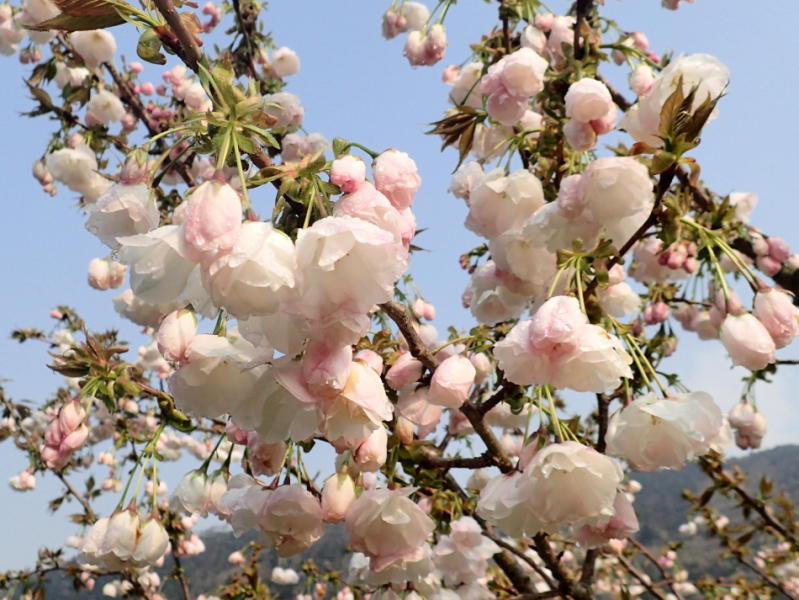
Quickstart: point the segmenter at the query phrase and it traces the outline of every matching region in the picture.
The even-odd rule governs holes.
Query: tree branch
[[[582,38],[581,33],[583,26],[586,22],[587,15],[593,5],[593,0],[576,0],[575,7],[576,22],[574,28],[574,38],[573,42],[574,48],[574,55],[577,60],[581,60],[585,54],[585,47],[581,42]]]
[[[535,547],[537,552],[557,581],[559,591],[566,597],[571,597],[577,600],[593,600],[593,595],[589,587],[580,582],[575,581],[571,575],[564,569],[559,560],[550,547],[547,535],[542,532],[534,536]]]
[[[172,550],[172,554],[174,565],[173,575],[179,582],[184,600],[192,600],[191,592],[186,578],[184,569],[178,555],[178,550],[177,541],[174,536],[170,536],[170,542]]]
[[[660,600],[667,600],[667,597],[654,587],[645,575],[641,574],[627,559],[622,556],[618,556],[617,559],[624,567],[647,591]]]
[[[430,454],[424,455],[421,459],[421,465],[431,468],[438,468],[445,469],[456,468],[477,469],[486,467],[495,466],[495,462],[492,456],[485,452],[483,455],[476,457],[443,457]]]
[[[96,521],[97,519],[96,515],[87,499],[75,489],[69,480],[67,480],[63,473],[53,471],[56,475],[66,487],[69,492],[83,507],[90,523]]]
[[[657,568],[664,582],[666,582],[670,590],[678,600],[683,600],[682,595],[676,590],[671,582],[671,578],[662,565],[658,561],[654,555],[642,544],[632,537],[627,537],[628,541],[642,554]]]
[[[167,23],[177,38],[180,44],[180,48],[173,48],[179,56],[193,71],[198,72],[199,66],[199,61],[202,54],[196,41],[193,34],[187,29],[179,14],[176,9],[172,0],[153,0],[154,3],[158,10],[164,17]]]

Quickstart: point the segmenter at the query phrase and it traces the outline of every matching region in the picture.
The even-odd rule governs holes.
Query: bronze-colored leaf
[[[125,21],[118,13],[119,7],[104,0],[52,0],[61,11],[60,15],[33,25],[26,25],[26,28],[39,31],[54,30],[79,31],[84,30],[101,29],[121,24]]]

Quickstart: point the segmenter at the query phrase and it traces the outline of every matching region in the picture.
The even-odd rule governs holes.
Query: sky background
[[[439,153],[439,140],[422,133],[445,111],[449,87],[440,82],[442,67],[468,59],[468,46],[496,22],[496,6],[476,0],[462,0],[450,9],[446,23],[450,45],[445,59],[436,67],[411,69],[402,55],[403,37],[386,42],[380,35],[380,19],[390,0],[273,0],[265,16],[266,28],[274,33],[276,43],[296,49],[302,60],[302,71],[290,79],[287,90],[300,96],[306,113],[305,129],[331,138],[341,136],[378,150],[392,147],[408,152],[416,161],[424,181],[414,207],[419,227],[427,229],[416,241],[428,251],[414,255],[411,270],[421,291],[438,309],[438,330],[444,333],[448,324],[467,328],[474,322],[459,303],[468,276],[458,267],[458,256],[480,241],[461,226],[467,212],[463,203],[446,192],[456,159],[453,151]],[[745,0],[698,0],[674,12],[661,9],[659,0],[606,0],[605,13],[627,31],[645,31],[655,52],[708,53],[719,57],[733,72],[728,96],[719,103],[720,117],[706,129],[701,146],[692,155],[702,164],[702,176],[717,192],[752,191],[761,197],[752,221],[770,235],[779,235],[799,250],[799,234],[796,227],[798,194],[796,95],[799,88],[799,70],[795,69],[797,14],[792,2],[763,2],[756,10]],[[4,220],[0,281],[6,282],[0,303],[0,376],[11,399],[40,401],[48,396],[61,380],[46,368],[46,349],[39,343],[18,344],[7,337],[12,328],[31,326],[46,329],[53,325],[47,314],[57,304],[71,305],[87,320],[91,329],[120,328],[134,350],[145,341],[134,326],[122,322],[113,311],[110,300],[119,291],[97,292],[86,285],[86,266],[93,257],[107,255],[104,246],[85,230],[74,196],[64,187],[54,199],[43,194],[29,169],[48,142],[52,123],[20,116],[32,106],[22,80],[28,68],[12,57],[0,59],[0,158]],[[55,478],[39,478],[37,491],[23,494],[11,491],[4,482],[27,465],[7,441],[0,450],[0,570],[31,565],[40,545],[58,545],[75,531],[63,516],[50,516],[46,502],[58,493]],[[691,389],[709,391],[726,411],[738,400],[742,370],[731,368],[719,342],[699,342],[687,333],[672,365]],[[770,387],[758,387],[758,402],[770,425],[763,447],[795,442],[798,425],[795,394],[799,377],[784,368]],[[119,40],[119,55],[134,56],[134,35],[128,26],[112,30]],[[603,73],[631,98],[621,69],[609,68]],[[186,469],[174,464],[164,472],[171,489]],[[564,13],[570,3],[559,0],[548,3],[553,12]],[[796,343],[780,352],[783,358],[797,358]],[[143,77],[158,82],[155,67],[147,65]]]

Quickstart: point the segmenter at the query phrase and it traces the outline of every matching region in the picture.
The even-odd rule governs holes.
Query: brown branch
[[[593,5],[593,0],[576,0],[575,7],[576,20],[574,28],[574,38],[573,42],[574,48],[574,55],[577,60],[581,60],[585,54],[585,48],[581,41],[581,33],[583,26],[586,22],[587,16]]]
[[[596,79],[605,85],[610,93],[613,101],[622,111],[626,111],[633,105],[630,101],[602,75],[597,73]]]
[[[499,388],[489,398],[477,405],[477,409],[483,416],[487,413],[501,402],[508,398],[511,394],[520,387],[506,381],[502,381]]]
[[[174,563],[173,575],[179,582],[184,600],[192,600],[192,597],[188,582],[185,576],[185,571],[178,555],[178,548],[177,541],[174,536],[170,536],[170,542],[172,550],[172,555]]]
[[[493,534],[485,533],[486,536],[500,546],[515,555],[533,569],[545,582],[553,590],[557,589],[557,585],[552,579],[546,571],[531,558],[518,548],[499,537]]]
[[[420,361],[431,372],[435,371],[438,364],[436,357],[424,343],[416,330],[416,325],[405,307],[399,303],[394,301],[390,301],[378,306],[392,319],[399,329],[407,343],[411,354]]]
[[[667,597],[654,587],[645,575],[641,574],[627,559],[622,556],[617,556],[618,560],[631,575],[637,580],[638,580],[645,589],[656,598],[660,600],[667,600]]]
[[[139,120],[143,122],[150,136],[154,136],[161,132],[156,128],[147,114],[139,97],[135,92],[130,82],[122,77],[112,64],[108,63],[103,63],[111,76],[119,92],[120,100],[129,107],[131,111]],[[175,169],[187,185],[191,187],[197,184],[188,170],[186,164],[182,162],[175,163]],[[160,145],[161,140],[157,141]]]
[[[518,593],[527,593],[532,592],[529,576],[524,571],[519,564],[507,550],[496,554],[492,557],[494,561],[506,575],[511,582]],[[473,517],[484,531],[486,535],[503,547],[507,546],[499,543],[493,534],[491,526],[481,517],[477,513],[470,510],[464,506],[464,513]],[[445,484],[465,501],[469,501],[469,496],[454,478],[451,473],[447,472],[443,479]],[[517,550],[513,553],[518,554]]]
[[[738,562],[755,573],[768,585],[782,593],[785,597],[796,600],[799,596],[789,591],[777,580],[755,565],[745,560],[740,552],[732,552]]]
[[[180,45],[172,48],[178,55],[193,71],[198,72],[200,59],[202,54],[194,36],[186,27],[175,7],[173,0],[153,0],[154,3],[158,10],[164,17],[167,23],[179,41]]]
[[[739,485],[735,481],[723,468],[720,461],[711,462],[707,457],[701,457],[698,462],[703,471],[715,482],[723,485],[722,492],[726,489],[734,493],[738,498],[742,507],[747,507],[755,512],[763,519],[764,523],[782,536],[785,540],[790,542],[795,550],[799,546],[799,542],[794,532],[789,530],[772,516],[764,502],[754,498]]]
[[[477,469],[486,467],[495,466],[495,461],[491,455],[486,453],[477,457],[445,457],[428,454],[421,457],[420,464],[425,467],[446,469],[455,468]]]
[[[671,578],[664,568],[653,554],[642,544],[632,537],[628,537],[627,540],[642,554],[656,567],[660,574],[663,581],[668,585],[671,592],[679,600],[683,600],[683,597],[672,584]]]
[[[534,536],[535,547],[537,552],[558,583],[558,589],[564,597],[570,597],[576,600],[592,600],[593,596],[590,587],[585,585],[581,582],[575,581],[570,574],[564,569],[559,560],[550,547],[548,538],[545,533],[540,533]]]
[[[509,13],[505,5],[505,0],[500,0],[500,4],[499,13],[502,25],[503,46],[505,50],[506,55],[511,54],[512,49],[511,45],[511,41],[509,21]]]
[[[71,495],[83,506],[86,516],[90,523],[92,523],[98,519],[87,499],[75,489],[69,480],[60,472],[55,472],[56,475],[65,486]]]

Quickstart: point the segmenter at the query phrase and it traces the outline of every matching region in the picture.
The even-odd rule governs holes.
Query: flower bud
[[[436,315],[435,306],[421,298],[417,298],[413,304],[413,312],[420,318],[428,320],[434,320]]]
[[[197,319],[193,312],[187,309],[171,312],[166,316],[159,327],[156,339],[159,350],[166,360],[176,362],[184,362],[188,359],[189,347],[197,332]]]
[[[580,122],[585,123],[603,118],[611,109],[615,108],[608,88],[598,80],[590,78],[583,78],[570,85],[565,97],[566,116]]]
[[[412,356],[410,352],[404,352],[398,357],[394,363],[388,370],[385,376],[385,381],[389,388],[398,391],[415,382],[421,377],[423,366],[421,362]]]
[[[182,231],[182,235],[187,255],[193,260],[197,262],[217,252],[228,250],[235,244],[242,225],[242,214],[241,203],[238,193],[229,185],[213,181],[204,183],[194,189],[186,201],[185,218]]]
[[[365,182],[366,176],[366,164],[359,158],[349,154],[336,158],[333,162],[330,174],[330,181],[339,187],[343,193],[350,193],[354,192]]]
[[[597,144],[597,135],[590,123],[577,121],[576,119],[571,119],[563,126],[563,132],[567,142],[572,149],[579,152],[590,150]]]
[[[108,62],[112,60],[116,51],[116,43],[114,37],[110,32],[100,29],[101,30],[79,31],[73,32],[70,36],[70,42],[77,53],[83,60],[86,66],[90,68],[94,68],[98,67],[103,63]]]
[[[756,293],[754,301],[754,315],[766,328],[774,341],[776,348],[782,348],[788,345],[799,332],[799,324],[797,320],[799,312],[793,303],[792,298],[788,293],[775,289],[770,289]]]
[[[270,68],[273,74],[280,79],[297,74],[300,69],[300,60],[296,53],[291,49],[287,47],[283,47],[276,49],[273,53]]]
[[[768,330],[754,315],[747,313],[738,315],[728,314],[725,318],[719,331],[719,336],[734,365],[739,365],[754,370],[762,369],[774,361],[775,344]]]
[[[328,523],[336,523],[343,520],[349,507],[356,497],[354,481],[347,473],[340,473],[330,477],[325,483],[323,488],[321,501],[323,520]]]
[[[365,363],[375,371],[378,375],[382,374],[383,366],[383,359],[378,353],[368,349],[361,349],[353,356],[353,360],[358,360]]]
[[[376,471],[386,462],[388,437],[385,428],[381,426],[373,431],[357,448],[353,454],[353,457],[360,471]]]
[[[410,156],[406,153],[391,149],[379,155],[372,164],[376,189],[386,196],[393,206],[399,210],[403,210],[411,206],[417,191],[422,182],[416,164]]]
[[[468,358],[461,356],[453,356],[443,361],[436,369],[432,378],[428,398],[430,403],[441,406],[452,408],[458,408],[467,400],[469,392],[475,380],[476,370]]]
[[[629,84],[632,91],[639,97],[645,95],[652,89],[655,77],[651,67],[641,64],[629,75]]]
[[[469,359],[475,369],[475,384],[479,385],[485,381],[493,372],[493,366],[488,356],[484,353],[469,354]]]
[[[791,253],[787,243],[783,238],[771,236],[767,239],[768,251],[771,258],[780,263],[785,262],[789,258]]]

